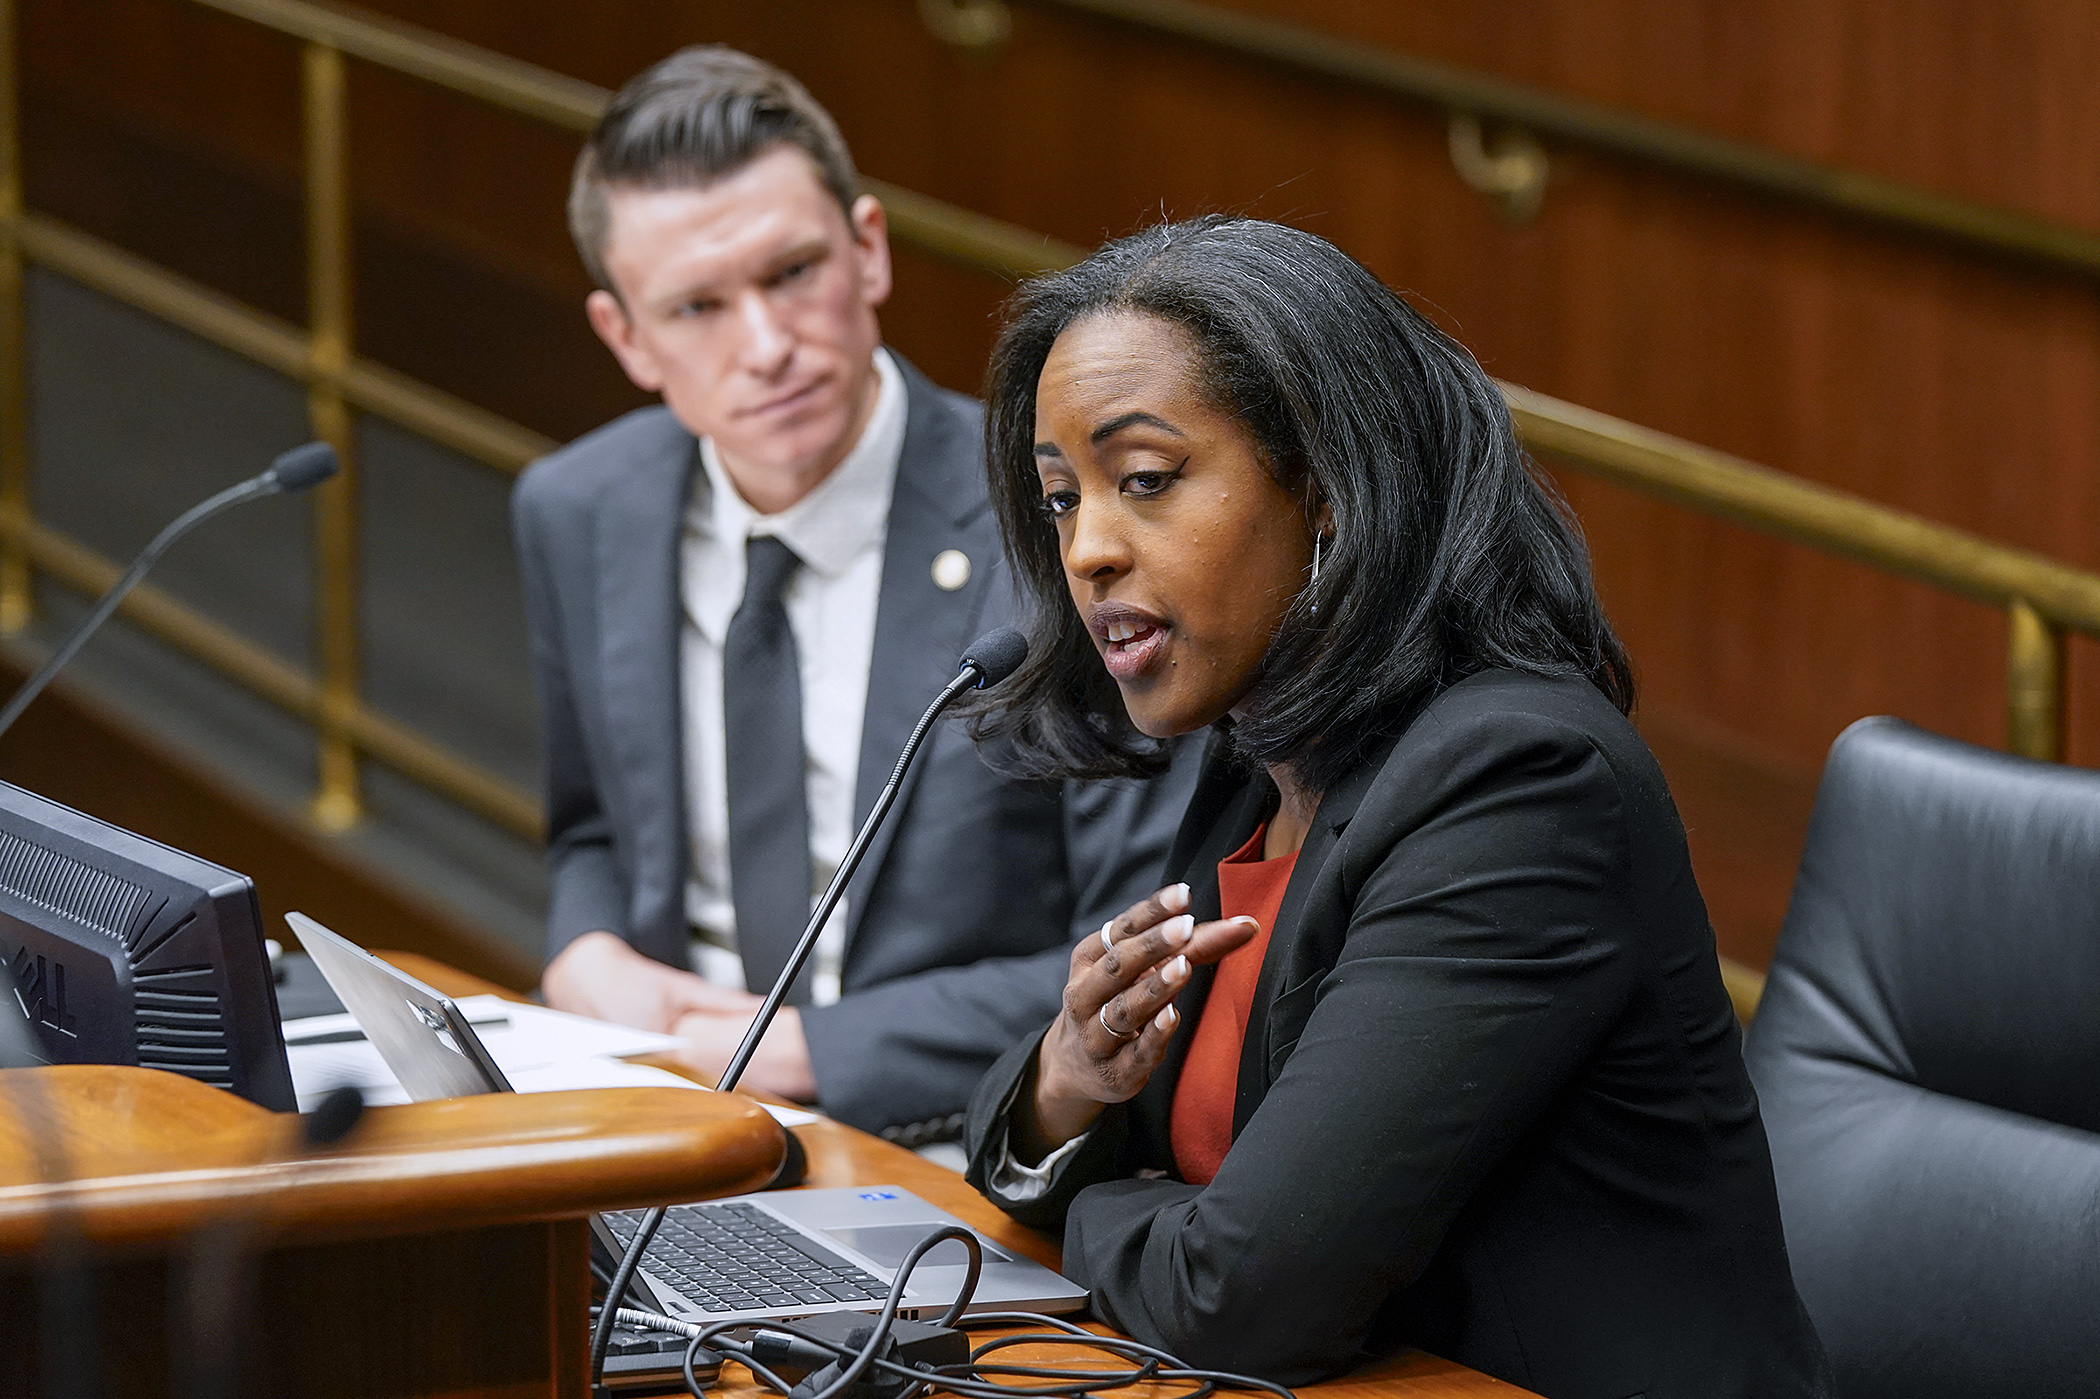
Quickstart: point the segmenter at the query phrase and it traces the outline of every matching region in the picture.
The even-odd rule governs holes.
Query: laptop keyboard
[[[755,1206],[740,1202],[670,1206],[645,1256],[644,1265],[703,1311],[725,1313],[882,1300],[889,1288],[886,1283]],[[624,1248],[633,1240],[641,1211],[606,1214],[606,1224]]]

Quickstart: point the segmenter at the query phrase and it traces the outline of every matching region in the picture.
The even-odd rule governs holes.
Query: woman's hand
[[[1172,1003],[1196,965],[1215,961],[1251,939],[1259,929],[1252,919],[1238,918],[1196,926],[1188,913],[1189,886],[1177,883],[1129,909],[1075,947],[1061,1012],[1041,1043],[1028,1108],[1017,1116],[1013,1149],[1017,1159],[1030,1164],[1089,1129],[1105,1105],[1128,1100],[1141,1089],[1159,1063],[1180,1019]]]

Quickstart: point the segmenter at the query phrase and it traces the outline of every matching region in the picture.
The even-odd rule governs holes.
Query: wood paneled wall
[[[990,60],[950,52],[923,31],[911,0],[636,0],[598,8],[514,0],[376,0],[381,11],[609,86],[684,42],[727,41],[789,66],[834,110],[867,172],[1086,245],[1163,215],[1232,209],[1292,221],[1337,240],[1453,331],[1500,377],[2088,567],[2100,567],[2100,295],[2093,284],[1577,149],[1552,147],[1553,180],[1537,221],[1515,229],[1453,175],[1438,114],[1042,5],[1020,3],[1011,45]],[[1238,0],[1239,7],[1845,166],[2100,229],[2100,11],[2068,0],[1672,0],[1480,0]],[[1831,737],[1853,718],[1886,711],[1979,743],[2001,739],[2003,619],[1981,608],[1564,474],[1645,689],[1643,717],[1677,783],[1726,946],[1757,962],[1776,928],[1815,775]],[[32,198],[291,315],[298,311],[292,46],[175,0],[27,0]],[[378,356],[557,434],[575,433],[635,400],[585,333],[559,211],[573,139],[362,69],[354,84],[361,235],[360,334]],[[893,341],[948,384],[975,386],[1002,287],[908,253],[887,323]],[[2071,755],[2095,761],[2100,679],[2084,644],[2074,648]]]

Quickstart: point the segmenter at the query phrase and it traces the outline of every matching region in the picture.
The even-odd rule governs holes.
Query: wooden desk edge
[[[177,1075],[118,1066],[72,1065],[1,1072],[0,1120],[0,1254],[35,1248],[61,1210],[69,1228],[98,1243],[147,1243],[238,1220],[283,1240],[309,1241],[581,1216],[598,1210],[733,1194],[762,1186],[777,1167],[784,1144],[778,1125],[760,1106],[740,1097],[661,1087],[476,1097],[371,1109],[350,1138],[327,1151],[302,1150],[298,1119],[272,1113]],[[63,1125],[61,1153],[54,1157],[29,1126],[55,1117]]]

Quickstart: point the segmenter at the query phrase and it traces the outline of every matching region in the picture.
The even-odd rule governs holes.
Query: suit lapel
[[[982,452],[964,415],[947,408],[930,382],[899,357],[907,392],[907,423],[889,515],[854,804],[855,827],[865,821],[920,715],[951,677],[981,609],[999,554],[981,479],[975,479]],[[930,752],[908,773],[893,813],[874,837],[850,889],[849,940],[869,902],[866,895],[882,865]],[[951,592],[932,580],[933,559],[948,549],[960,549],[972,563],[969,582]]]
[[[1333,959],[1325,949],[1301,948],[1300,943],[1322,933],[1340,940],[1346,927],[1307,927],[1306,915],[1316,887],[1332,883],[1328,870],[1344,832],[1392,748],[1389,742],[1323,797],[1312,826],[1294,864],[1251,1001],[1237,1079],[1233,1129],[1235,1140],[1265,1096],[1270,1083],[1271,1017],[1292,970],[1310,953],[1329,966]]]
[[[667,879],[674,901],[685,879],[687,826],[683,790],[683,741],[679,678],[681,597],[679,551],[685,507],[698,454],[691,437],[677,433],[675,449],[634,460],[600,499],[595,547],[600,592],[597,600],[606,734],[622,799],[606,806],[623,814],[620,836],[631,844],[631,861],[638,886]],[[683,946],[641,948],[676,965],[684,965]],[[658,929],[636,928],[637,937],[654,941]]]
[[[1192,916],[1199,925],[1221,917],[1221,899],[1217,876],[1218,863],[1245,843],[1265,817],[1272,796],[1268,782],[1252,780],[1227,753],[1225,742],[1216,738],[1167,868],[1190,886]],[[1137,1133],[1149,1139],[1142,1148],[1148,1159],[1171,1160],[1171,1113],[1173,1097],[1216,972],[1214,963],[1196,967],[1187,986],[1174,1000],[1183,1022],[1135,1103]]]

